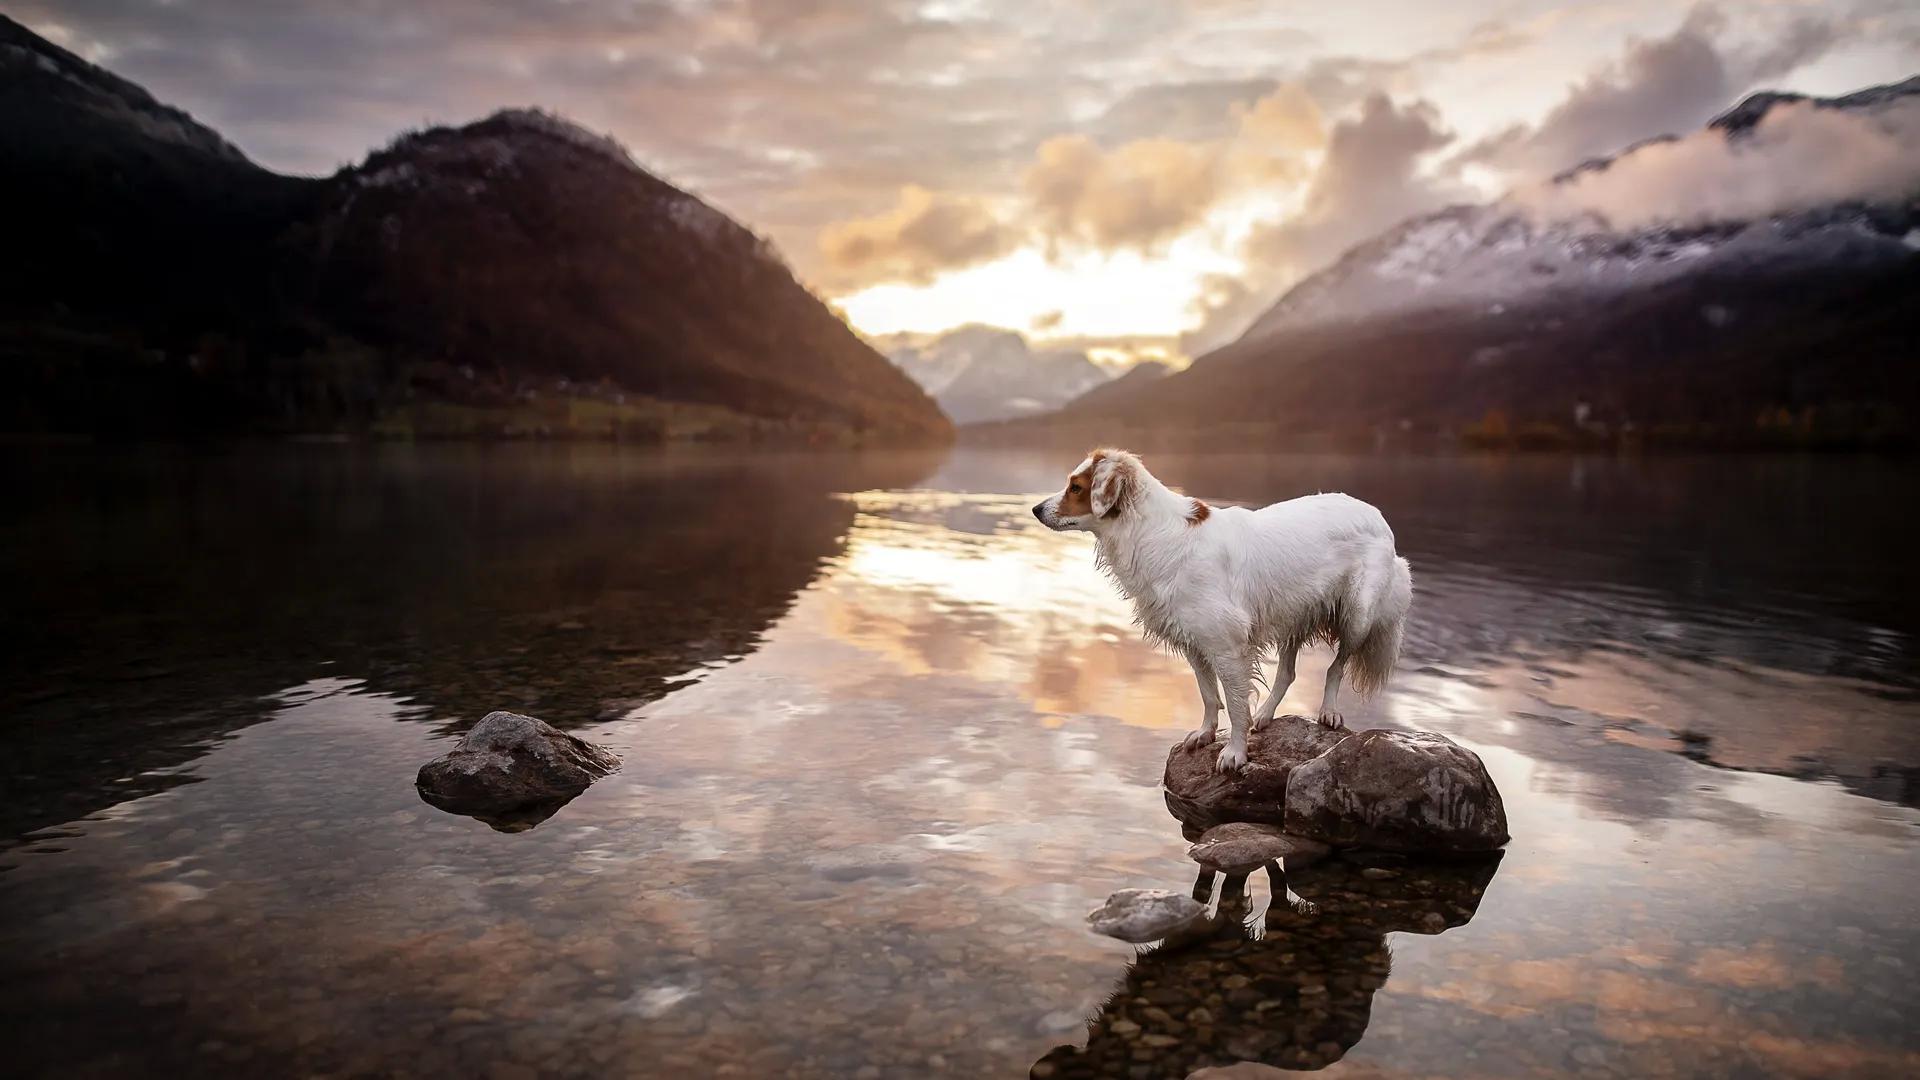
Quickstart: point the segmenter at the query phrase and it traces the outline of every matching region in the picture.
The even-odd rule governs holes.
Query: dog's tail
[[[1386,685],[1396,665],[1402,644],[1405,623],[1412,603],[1412,580],[1410,566],[1404,558],[1391,557],[1382,581],[1375,582],[1370,624],[1358,647],[1351,654],[1347,670],[1351,686],[1362,697],[1372,696]]]

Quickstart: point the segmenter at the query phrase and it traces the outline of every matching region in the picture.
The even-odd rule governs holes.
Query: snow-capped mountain
[[[933,396],[958,424],[1035,415],[1056,409],[1109,379],[1110,374],[1076,349],[1034,349],[1021,334],[997,327],[970,324],[929,339],[911,335],[897,335],[881,343],[890,358]]]
[[[1303,280],[1248,328],[1244,341],[1289,328],[1451,308],[1493,310],[1565,296],[1590,298],[1659,285],[1703,272],[1766,273],[1797,265],[1869,266],[1909,259],[1920,235],[1920,76],[1903,82],[1826,100],[1772,92],[1752,96],[1685,139],[1663,135],[1610,157],[1592,160],[1487,205],[1453,207],[1406,222],[1350,250],[1333,265]],[[1811,118],[1839,135],[1880,142],[1870,149],[1894,160],[1864,179],[1850,166],[1828,184],[1766,173],[1802,164],[1791,151]],[[1636,196],[1635,172],[1744,190],[1684,194],[1667,214],[1649,191],[1644,206],[1623,209],[1598,188],[1610,186]],[[1692,178],[1673,165],[1675,158],[1698,171]]]
[[[1410,438],[1528,440],[1546,445],[1634,439],[1713,445],[1891,445],[1920,441],[1920,366],[1913,362],[1911,319],[1920,285],[1920,78],[1827,100],[1777,93],[1754,95],[1695,133],[1650,139],[1480,206],[1455,207],[1406,222],[1352,248],[1332,265],[1298,283],[1237,341],[1146,387],[1114,386],[1044,423],[1048,436],[1076,441],[1120,427],[1136,441],[1317,442]]]
[[[1800,264],[1865,266],[1902,261],[1913,254],[1917,219],[1914,206],[1841,205],[1770,219],[1611,231],[1599,220],[1539,224],[1503,203],[1485,207],[1454,207],[1404,224],[1348,252],[1337,264],[1299,283],[1245,332],[1246,341],[1286,329],[1447,309],[1479,309],[1494,315],[1516,305],[1552,300],[1556,294],[1585,299],[1657,286],[1703,272],[1767,272]]]

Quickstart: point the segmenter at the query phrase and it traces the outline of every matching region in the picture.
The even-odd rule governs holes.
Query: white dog
[[[1095,534],[1098,563],[1131,601],[1145,636],[1182,653],[1193,667],[1204,709],[1201,727],[1184,740],[1189,749],[1214,741],[1223,698],[1232,731],[1216,762],[1222,772],[1245,768],[1248,735],[1270,721],[1293,679],[1298,648],[1317,638],[1338,646],[1326,678],[1318,722],[1336,729],[1345,723],[1335,704],[1344,677],[1364,696],[1384,685],[1395,665],[1413,595],[1408,562],[1396,555],[1392,532],[1376,507],[1342,494],[1317,494],[1250,510],[1236,507],[1214,508],[1164,487],[1130,452],[1097,449],[1071,473],[1064,490],[1033,507],[1036,518],[1055,531],[1087,531]],[[1249,699],[1261,659],[1270,651],[1278,653],[1279,671],[1258,711],[1249,716]]]

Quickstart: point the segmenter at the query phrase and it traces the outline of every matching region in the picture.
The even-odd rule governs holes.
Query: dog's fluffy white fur
[[[1392,532],[1377,508],[1343,494],[1315,494],[1255,509],[1211,506],[1167,489],[1130,452],[1097,449],[1070,475],[1065,489],[1032,508],[1039,521],[1057,531],[1087,531],[1095,535],[1098,563],[1130,600],[1145,636],[1184,655],[1193,668],[1203,706],[1202,725],[1185,739],[1189,748],[1213,742],[1222,706],[1230,718],[1230,735],[1216,762],[1222,772],[1245,767],[1248,734],[1269,722],[1294,677],[1297,651],[1312,640],[1325,640],[1337,648],[1325,682],[1318,722],[1337,729],[1344,723],[1336,701],[1344,681],[1364,696],[1384,686],[1395,665],[1413,597],[1408,562],[1396,555]],[[1261,706],[1251,711],[1249,701],[1263,656],[1278,655],[1278,671]]]

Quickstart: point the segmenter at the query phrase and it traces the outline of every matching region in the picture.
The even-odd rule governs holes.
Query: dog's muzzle
[[[1045,509],[1046,511],[1046,501],[1035,504],[1032,508],[1032,512],[1035,517],[1044,524],[1046,521]]]

